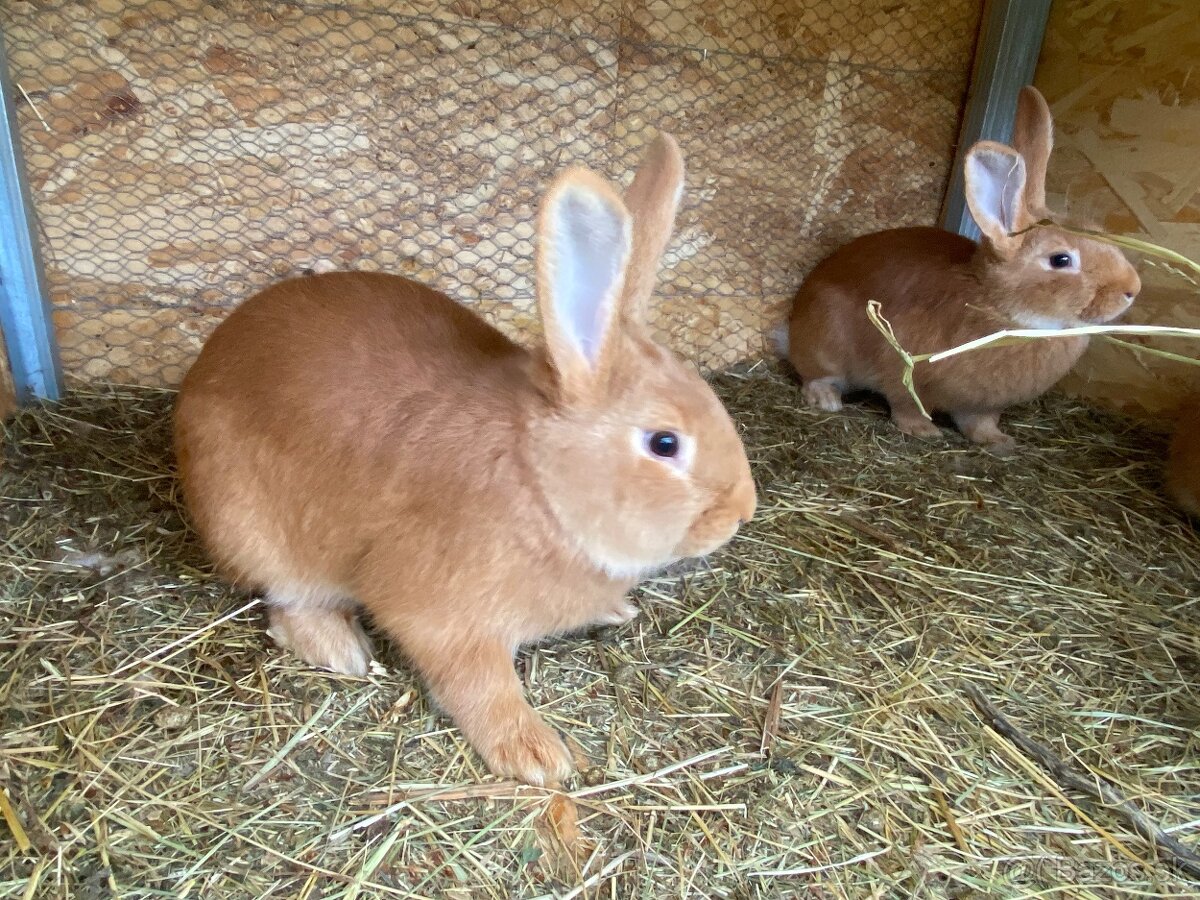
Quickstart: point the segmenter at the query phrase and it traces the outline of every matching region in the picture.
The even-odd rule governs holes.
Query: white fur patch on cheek
[[[1012,315],[1013,322],[1023,328],[1034,329],[1061,329],[1072,324],[1034,312],[1022,312]]]

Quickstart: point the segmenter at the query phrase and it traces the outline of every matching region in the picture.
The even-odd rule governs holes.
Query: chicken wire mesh
[[[519,339],[538,332],[533,279],[534,223],[538,199],[553,173],[576,161],[627,184],[645,145],[660,128],[676,134],[688,162],[686,193],[662,273],[653,326],[671,346],[708,370],[758,355],[805,271],[836,245],[869,229],[935,221],[948,174],[980,11],[979,0],[822,0],[742,3],[735,0],[460,0],[456,2],[251,2],[247,0],[10,0],[0,11],[64,368],[81,379],[174,385],[220,318],[254,291],[286,276],[343,268],[395,271],[443,289]]]

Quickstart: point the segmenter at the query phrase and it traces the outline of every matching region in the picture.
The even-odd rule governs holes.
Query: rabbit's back
[[[400,277],[368,273],[336,273],[285,281],[244,302],[213,334],[183,383],[175,410],[176,447],[184,493],[197,528],[219,565],[233,578],[253,583],[289,581],[318,572],[329,585],[344,584],[357,555],[399,506],[452,503],[448,484],[467,489],[477,470],[463,465],[463,453],[498,457],[508,450],[516,409],[527,386],[527,352],[467,310],[440,293]]]
[[[934,227],[907,227],[887,230],[863,235],[842,246],[819,263],[805,281],[805,291],[819,291],[828,286],[881,301],[886,306],[937,302],[937,297],[946,292],[948,278],[953,279],[958,272],[970,263],[977,249],[975,242],[960,235]]]
[[[962,326],[964,304],[978,288],[969,268],[976,246],[970,239],[934,228],[914,227],[867,234],[842,247],[819,263],[805,280],[794,301],[790,322],[789,349],[791,360],[802,378],[818,377],[832,370],[842,372],[854,385],[879,389],[899,371],[899,359],[866,316],[868,301],[879,301],[882,315],[891,323],[902,345],[913,354],[945,349]]]
[[[470,398],[485,402],[490,394],[479,390],[479,376],[490,368],[492,378],[506,374],[493,387],[498,391],[513,387],[511,375],[522,363],[527,353],[466,308],[437,291],[407,279],[385,274],[340,272],[294,279],[272,286],[246,301],[215,331],[184,381],[184,393],[237,393],[239,409],[253,409],[256,417],[303,419],[325,417],[326,430],[344,420],[357,439],[363,436],[363,425],[388,409],[393,399],[415,394],[456,407]]]

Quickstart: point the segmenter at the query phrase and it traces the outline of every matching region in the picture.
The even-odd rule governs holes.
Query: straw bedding
[[[950,435],[939,445],[904,438],[869,404],[835,416],[800,408],[797,386],[764,365],[720,376],[715,384],[744,430],[760,490],[760,513],[733,544],[704,563],[676,567],[638,590],[641,616],[628,626],[565,638],[522,653],[518,664],[533,701],[592,761],[563,794],[491,779],[393,653],[365,680],[312,671],[269,644],[257,603],[215,581],[176,507],[169,451],[169,392],[115,388],[75,393],[57,407],[26,411],[8,425],[0,483],[0,781],[5,840],[0,846],[0,895],[19,897],[781,897],[1195,897],[1200,877],[1153,840],[1153,828],[1187,852],[1200,851],[1200,539],[1158,493],[1164,437],[1144,425],[1052,397],[1008,417],[1023,452],[1001,461]]]

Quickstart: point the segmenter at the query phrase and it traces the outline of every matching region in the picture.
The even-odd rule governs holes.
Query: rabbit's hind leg
[[[266,591],[270,624],[267,633],[277,644],[292,651],[308,664],[343,674],[365,676],[372,658],[371,644],[359,621],[355,604],[341,593],[321,586],[276,585]]]

